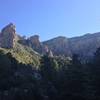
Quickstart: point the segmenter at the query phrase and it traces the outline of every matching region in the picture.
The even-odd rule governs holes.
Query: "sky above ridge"
[[[40,35],[41,42],[42,41],[47,40],[52,38],[54,37],[61,36],[72,37],[82,35],[86,33],[89,33],[100,32],[100,0],[1,0],[0,3],[0,29],[1,29],[6,25],[11,22],[13,22],[16,26],[17,32],[21,35],[30,36],[36,34]]]

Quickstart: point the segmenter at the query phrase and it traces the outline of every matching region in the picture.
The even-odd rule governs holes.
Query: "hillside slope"
[[[1,30],[0,35],[0,48],[1,46],[0,50],[1,50],[5,53],[6,53],[10,52],[14,58],[15,57],[19,62],[21,62],[25,64],[29,64],[33,66],[39,66],[39,63],[40,55],[32,49],[32,48],[25,45],[19,43],[19,41],[22,37],[17,34],[16,30],[16,26],[12,23],[11,23],[7,25]]]
[[[75,53],[79,55],[81,56],[79,57],[86,59],[91,58],[96,50],[96,49],[100,47],[100,33],[96,33],[92,34],[86,34],[82,36],[70,38],[62,37],[61,36],[47,41],[43,42],[44,45],[48,45],[49,49],[51,49],[54,53],[56,55],[63,55],[70,56]]]
[[[6,53],[10,52],[14,58],[15,58],[20,62],[25,64],[29,64],[33,66],[39,66],[39,63],[40,55],[32,49],[26,46],[20,45],[18,42],[15,47],[13,49],[11,48],[12,49],[0,48],[0,50],[1,50],[5,53]]]

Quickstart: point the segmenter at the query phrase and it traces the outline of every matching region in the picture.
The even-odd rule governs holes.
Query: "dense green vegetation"
[[[45,56],[41,57],[40,63],[40,67],[37,69],[34,68],[37,66],[34,66],[34,67],[30,65],[24,64],[20,62],[13,57],[11,53],[7,53],[5,54],[1,49],[0,52],[0,100],[99,100],[100,98],[100,49],[99,47],[94,55],[94,56],[93,60],[85,63],[84,64],[80,62],[78,55],[74,54],[73,53],[72,60],[66,60],[66,58],[63,59],[59,57],[60,58],[52,57],[48,57],[48,55],[43,55]]]
[[[10,49],[0,48],[0,50],[2,50],[5,54],[9,52],[11,53],[14,58],[16,58],[17,61],[24,64],[29,64],[36,67],[39,66],[40,63],[39,58],[40,60],[40,55],[33,50],[33,49],[26,46],[22,45],[18,43],[16,43],[16,46],[12,49],[13,48]]]

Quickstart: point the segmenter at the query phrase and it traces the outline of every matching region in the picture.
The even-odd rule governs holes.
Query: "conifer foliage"
[[[69,64],[66,60],[66,58],[60,59],[62,58],[51,57],[47,55],[45,55],[41,57],[39,69],[35,69],[34,67],[30,65],[26,65],[18,62],[10,53],[5,54],[1,49],[0,54],[0,100],[99,100],[100,98],[100,48],[98,48],[94,55],[94,56],[93,60],[88,62],[89,63],[82,63],[79,58],[77,54],[73,54],[72,58],[73,59],[69,61]]]

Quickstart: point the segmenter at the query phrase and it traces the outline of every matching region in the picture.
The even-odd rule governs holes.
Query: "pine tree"
[[[83,78],[83,68],[78,56],[79,55],[74,54],[72,57],[71,65],[68,67],[67,80],[67,95],[71,100],[80,99],[82,100],[83,99],[83,95],[82,95],[84,90],[83,81],[84,81]]]
[[[43,77],[44,78],[47,80],[52,81],[54,78],[55,77],[58,66],[58,65],[55,59],[47,56],[46,55],[42,57],[41,62],[40,70]]]
[[[94,56],[93,60],[91,64],[91,66],[89,66],[89,74],[90,80],[89,78],[90,81],[89,82],[90,86],[88,87],[92,87],[89,89],[91,89],[90,93],[88,94],[90,94],[92,98],[96,99],[100,99],[100,48],[98,48],[94,54]]]

